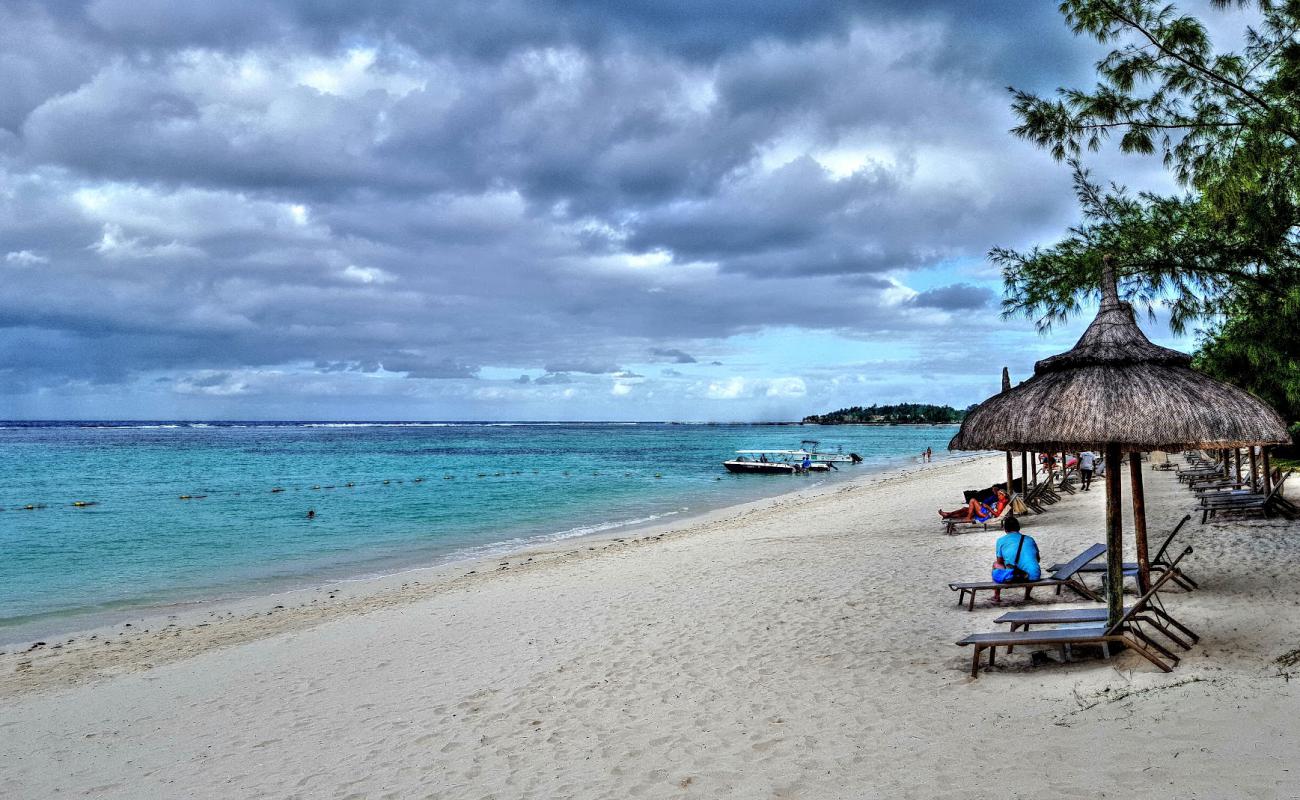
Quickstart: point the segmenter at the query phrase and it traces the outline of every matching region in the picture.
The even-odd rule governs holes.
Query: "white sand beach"
[[[473,567],[402,576],[400,582],[350,585],[242,606],[204,619],[153,620],[0,655],[0,796],[128,798],[690,798],[1104,797],[1265,798],[1300,796],[1295,730],[1300,714],[1300,582],[1300,524],[1271,520],[1189,523],[1181,536],[1196,549],[1185,568],[1202,586],[1197,592],[1168,591],[1167,608],[1203,638],[1168,675],[1130,653],[1060,665],[1015,652],[973,681],[968,650],[952,643],[967,632],[991,630],[999,610],[982,598],[972,613],[958,607],[947,581],[987,577],[995,531],[943,536],[934,509],[958,505],[962,491],[1001,480],[1002,460],[992,456],[943,464],[720,513],[685,525],[499,559]],[[1099,486],[1022,519],[1050,564],[1103,539],[1104,495]],[[1159,543],[1192,503],[1171,473],[1145,472],[1152,543]],[[1038,604],[1083,602],[1043,592]]]

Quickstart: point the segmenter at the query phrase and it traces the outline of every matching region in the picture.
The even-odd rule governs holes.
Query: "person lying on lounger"
[[[999,489],[996,493],[996,499],[989,504],[980,503],[977,499],[971,499],[965,507],[949,512],[940,509],[938,513],[944,519],[981,522],[1001,514],[1007,505],[1008,499],[1006,493]]]

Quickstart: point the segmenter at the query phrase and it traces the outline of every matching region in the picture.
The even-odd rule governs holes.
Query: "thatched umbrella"
[[[996,450],[1029,449],[1050,452],[1086,448],[1106,453],[1108,607],[1112,625],[1122,613],[1122,519],[1119,467],[1123,453],[1131,453],[1136,501],[1140,496],[1139,453],[1154,450],[1177,451],[1192,448],[1227,448],[1290,442],[1285,424],[1273,410],[1251,394],[1190,369],[1190,355],[1151,343],[1137,325],[1132,307],[1119,299],[1112,265],[1108,256],[1103,264],[1102,301],[1097,315],[1072,350],[1037,362],[1032,379],[992,397],[968,413],[949,450]],[[1148,572],[1144,511],[1138,501],[1135,511],[1138,558],[1144,582]]]

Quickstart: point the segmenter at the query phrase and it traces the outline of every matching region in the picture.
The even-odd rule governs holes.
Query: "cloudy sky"
[[[1098,46],[1072,37],[1050,2],[726,2],[588,3],[557,0],[335,1],[0,0],[0,363],[0,416],[13,418],[784,419],[847,405],[908,400],[970,404],[995,390],[1002,365],[1023,379],[1036,359],[1072,344],[1077,327],[1043,338],[1026,321],[1002,322],[997,314],[998,277],[983,257],[989,246],[1049,242],[1077,217],[1066,168],[1009,135],[1008,85],[1040,90],[1089,82]],[[1093,163],[1099,175],[1139,186],[1167,187],[1156,163],[1103,153]]]

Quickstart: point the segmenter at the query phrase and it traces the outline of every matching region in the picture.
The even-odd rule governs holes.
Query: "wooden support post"
[[[1257,489],[1260,485],[1258,468],[1257,451],[1256,446],[1252,445],[1249,448],[1249,461],[1252,489]]]
[[[1030,457],[1030,464],[1032,468],[1032,482],[1034,487],[1036,488],[1038,484],[1038,479],[1037,475],[1038,471],[1037,451],[1030,451],[1029,455]]]
[[[1012,493],[1013,467],[1013,457],[1011,451],[1006,451],[1006,490],[1008,497]]]
[[[1261,448],[1262,454],[1262,465],[1264,473],[1264,485],[1263,490],[1265,494],[1270,494],[1272,490],[1272,483],[1271,466],[1269,452],[1269,447],[1266,445]]]
[[[1232,448],[1235,479],[1239,483],[1241,480],[1241,454],[1239,446]]]
[[[1121,451],[1118,444],[1107,444],[1105,449],[1106,463],[1105,481],[1107,498],[1106,533],[1108,627],[1118,623],[1123,614],[1123,587],[1122,514],[1122,490],[1120,480]]]
[[[1029,463],[1027,451],[1021,451],[1021,476],[1022,480],[1021,493],[1027,493],[1029,489]]]
[[[1150,585],[1150,569],[1147,536],[1143,479],[1141,468],[1141,454],[1133,451],[1129,456],[1132,502],[1134,519],[1135,543],[1139,573],[1138,581],[1140,593],[1145,593]]]

